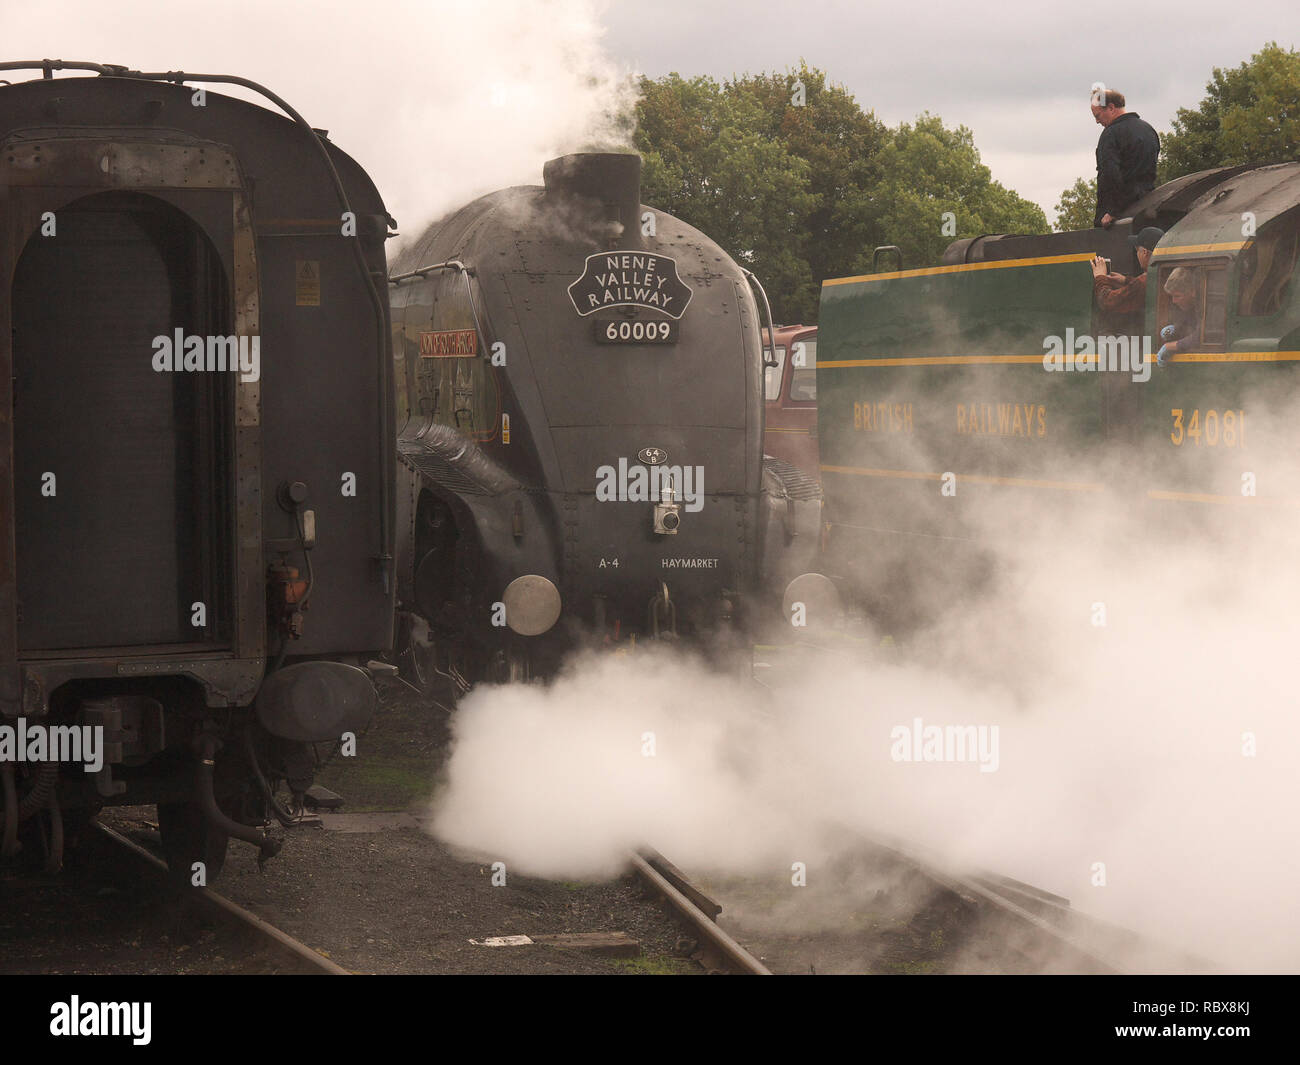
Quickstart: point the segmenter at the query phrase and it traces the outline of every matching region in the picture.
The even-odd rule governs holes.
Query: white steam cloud
[[[777,668],[758,671],[766,685],[714,672],[706,661],[663,650],[579,660],[552,685],[478,690],[459,709],[444,791],[435,804],[430,828],[440,837],[530,873],[565,877],[609,875],[634,845],[648,842],[688,869],[789,875],[792,861],[806,861],[814,878],[828,821],[892,835],[942,854],[954,867],[993,870],[1070,897],[1075,907],[1232,970],[1294,971],[1300,967],[1300,860],[1295,647],[1300,646],[1300,576],[1294,563],[1294,508],[1275,508],[1270,522],[1256,508],[1235,532],[1221,527],[1213,541],[1182,535],[1178,508],[1164,510],[1165,522],[1088,521],[1088,504],[1002,562],[997,579],[937,624],[892,649],[871,637],[850,652],[827,637],[787,654]],[[998,726],[998,769],[983,773],[973,758],[957,763],[894,761],[891,729],[923,724]]]
[[[143,70],[236,74],[257,81],[282,97],[368,170],[405,236],[415,236],[429,221],[487,191],[514,184],[540,184],[542,163],[550,157],[592,146],[626,145],[630,128],[624,121],[636,99],[631,74],[610,59],[603,45],[605,3],[593,0],[378,0],[364,5],[345,0],[269,5],[260,0],[227,0],[221,4],[178,6],[170,0],[121,0],[110,9],[89,7],[84,0],[51,0],[40,5],[5,5],[0,24],[7,59],[58,58],[120,64]],[[209,89],[274,107],[254,94],[225,85]],[[18,72],[4,75],[14,81],[33,76]]]

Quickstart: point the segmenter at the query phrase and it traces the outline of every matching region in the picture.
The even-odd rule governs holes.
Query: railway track
[[[711,972],[728,972],[749,975],[772,975],[769,969],[715,923],[722,908],[692,884],[680,870],[655,850],[644,848],[631,856],[631,868],[651,890],[658,893],[699,938],[684,942],[684,951]]]
[[[948,894],[980,919],[1001,922],[1011,935],[1042,944],[1036,954],[1051,960],[1050,970],[1118,975],[1158,968],[1177,959],[1185,964],[1192,961],[1143,940],[1138,934],[1073,910],[1068,899],[1006,876],[994,873],[959,874],[946,871],[934,859],[921,856],[914,848],[900,842],[866,839],[866,845],[879,850],[910,866],[933,885],[936,892]]]
[[[1027,948],[1030,953],[1052,959],[1053,971],[1135,974],[1158,973],[1208,973],[1219,971],[1214,962],[1073,909],[1069,900],[1007,876],[984,871],[951,871],[943,860],[926,853],[922,848],[879,832],[868,835],[837,823],[826,828],[841,840],[832,849],[861,847],[887,858],[893,865],[909,869],[913,878],[927,882],[939,910],[946,904],[957,906],[957,915],[967,921],[997,919],[1009,937],[1038,944]],[[794,644],[801,653],[811,652],[831,662],[852,659],[862,646],[838,646],[803,637]],[[756,689],[770,690],[771,686],[759,668],[771,670],[771,662],[756,660],[752,681]],[[789,644],[765,650],[789,650]],[[781,954],[774,949],[770,955],[777,959]]]
[[[700,935],[696,958],[711,971],[798,973],[998,973],[1117,974],[1214,972],[1212,963],[1072,909],[1068,899],[998,873],[953,873],[937,860],[904,843],[838,831],[837,859],[817,863],[808,883],[820,882],[820,891],[807,888],[791,893],[787,881],[737,877],[699,878],[707,893],[657,852],[644,851],[632,860],[637,873],[668,899]],[[724,927],[717,923],[723,909],[711,896],[729,901]]]
[[[333,961],[209,888],[180,888],[150,844],[152,840],[140,824],[125,819],[104,824],[93,822],[79,827],[79,843],[68,852],[62,871],[54,874],[41,867],[41,855],[32,848],[0,868],[0,973],[22,975],[349,974]]]
[[[221,921],[235,924],[252,933],[274,953],[278,954],[293,964],[324,975],[352,975],[348,971],[296,939],[211,889],[206,887],[187,889],[186,898],[209,911]],[[153,869],[159,876],[166,877],[169,871],[166,863],[143,846],[104,824],[96,822],[93,827],[117,848],[124,850]]]

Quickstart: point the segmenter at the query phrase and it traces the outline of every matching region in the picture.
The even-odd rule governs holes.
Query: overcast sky
[[[1214,68],[1239,66],[1271,39],[1288,48],[1300,45],[1300,7],[1295,0],[1249,0],[1227,4],[1205,0],[1047,4],[1032,0],[1000,0],[996,3],[890,2],[740,0],[656,0],[653,18],[641,4],[614,2],[605,14],[609,52],[653,77],[672,71],[724,78],[736,73],[789,69],[803,59],[846,87],[860,105],[891,125],[927,110],[941,116],[948,125],[966,124],[994,178],[1041,205],[1052,219],[1058,195],[1078,177],[1095,175],[1094,149],[1099,131],[1086,104],[1090,86],[1098,80],[1125,93],[1129,107],[1164,133],[1179,106],[1196,107]]]
[[[1093,152],[1099,131],[1086,106],[1089,85],[1099,80],[1128,94],[1131,107],[1163,132],[1178,107],[1198,104],[1214,66],[1237,66],[1271,39],[1293,48],[1300,38],[1295,0],[1262,0],[1226,5],[1204,1],[1050,5],[1028,0],[994,3],[850,3],[843,0],[608,0],[234,0],[192,5],[170,0],[0,0],[0,40],[5,59],[72,58],[122,63],[142,69],[181,69],[244,74],[278,91],[368,168],[404,230],[487,189],[510,183],[537,183],[544,158],[575,147],[598,129],[626,73],[708,75],[722,79],[737,73],[786,70],[804,59],[847,87],[862,106],[892,124],[929,109],[950,125],[966,124],[994,178],[1044,207],[1050,217],[1061,190],[1095,169]]]

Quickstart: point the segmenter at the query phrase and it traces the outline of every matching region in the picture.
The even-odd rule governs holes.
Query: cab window
[[[1239,296],[1237,312],[1240,316],[1269,316],[1277,313],[1285,306],[1294,274],[1300,245],[1300,209],[1295,209],[1267,224],[1238,258]]]
[[[777,365],[765,367],[764,377],[765,383],[765,397],[767,401],[774,401],[780,398],[786,354],[786,348],[782,346],[775,346],[775,356]],[[771,348],[764,344],[763,357],[766,358]]]
[[[816,368],[817,342],[816,338],[808,338],[795,343],[791,348],[794,353],[791,384],[789,397],[792,402],[811,402],[816,400]],[[798,357],[802,351],[802,360]]]
[[[430,318],[416,327],[415,387],[419,413],[437,423],[453,427],[481,443],[493,439],[498,431],[500,402],[497,379],[485,349],[485,340],[477,335],[462,276],[448,271],[433,284],[434,297]],[[466,333],[474,339],[473,355],[458,354]]]
[[[1160,268],[1158,275],[1159,285],[1157,300],[1157,328],[1163,328],[1190,313],[1196,325],[1194,344],[1198,351],[1223,351],[1227,341],[1227,260],[1218,260],[1181,262]],[[1180,312],[1165,288],[1174,269],[1182,269],[1189,275],[1193,284],[1193,302],[1191,308]]]

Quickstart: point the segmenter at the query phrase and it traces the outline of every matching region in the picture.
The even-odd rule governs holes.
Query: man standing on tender
[[[1095,121],[1104,127],[1096,149],[1097,171],[1097,204],[1093,226],[1108,228],[1121,214],[1122,210],[1155,187],[1157,161],[1161,143],[1156,131],[1137,114],[1125,111],[1125,95],[1112,90],[1094,92],[1090,103]]]

